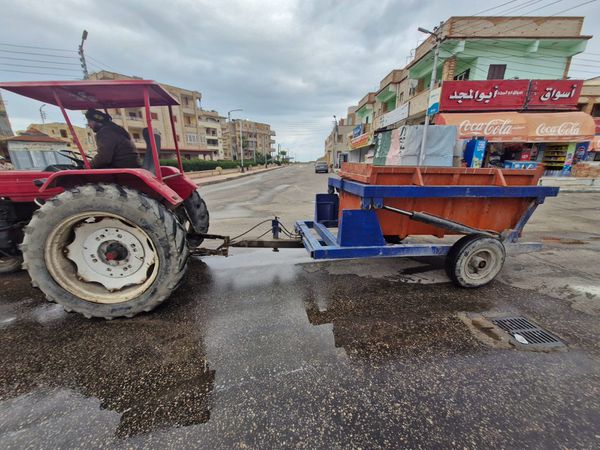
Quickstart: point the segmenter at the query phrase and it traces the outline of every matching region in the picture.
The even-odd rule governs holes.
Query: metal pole
[[[417,166],[421,166],[425,158],[427,134],[429,123],[429,115],[427,111],[428,107],[429,99],[429,95],[434,87],[436,81],[437,69],[437,65],[439,53],[439,48],[440,40],[437,32],[441,30],[441,25],[432,35],[435,39],[435,45],[433,63],[432,73],[431,78],[429,89],[425,121],[423,128],[423,132],[421,145],[419,155],[417,162]]]
[[[42,122],[43,125],[45,125],[46,114],[45,113],[43,110],[43,109],[46,105],[47,104],[42,104],[39,109],[40,115]]]
[[[241,171],[244,172],[244,150],[243,146],[242,127],[242,121],[241,119],[239,120],[240,126],[240,138],[241,158]]]
[[[79,46],[78,51],[80,58],[81,65],[84,77],[84,79],[88,79],[89,75],[85,58],[84,50],[83,46],[86,39],[87,39],[88,33],[86,30],[84,30],[82,36],[81,44]]]
[[[178,164],[179,169],[182,174],[184,173],[179,145],[177,141],[177,137],[175,124],[173,116],[173,112],[172,107],[171,105],[168,105],[168,110],[170,121],[173,139],[174,139],[174,145],[175,147]]]
[[[86,169],[92,169],[90,164],[80,141],[69,118],[57,93],[53,89],[53,95],[56,103],[59,107],[61,111],[69,129],[72,137],[83,159],[84,165]]]
[[[156,173],[155,174],[158,180],[162,182],[162,175],[159,160],[157,147],[153,129],[151,116],[149,94],[149,90],[147,86],[145,86],[143,92],[144,102],[146,117],[146,121],[151,147],[153,159],[154,164]],[[175,142],[176,140],[176,136],[174,136]]]

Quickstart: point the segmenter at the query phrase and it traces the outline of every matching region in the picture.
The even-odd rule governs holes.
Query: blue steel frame
[[[525,225],[537,207],[544,202],[546,197],[558,195],[559,188],[542,186],[451,186],[369,185],[353,181],[329,178],[329,194],[317,194],[314,221],[300,221],[296,223],[296,230],[302,237],[304,246],[314,259],[338,259],[372,257],[395,257],[442,256],[447,254],[453,244],[408,244],[386,245],[375,211],[383,206],[385,198],[527,198],[531,199],[529,206],[513,229],[502,232],[502,239],[505,246],[523,251],[535,251],[541,249],[542,243],[516,243]],[[338,196],[332,193],[335,189],[351,193],[361,198],[361,210],[344,210],[338,225]],[[337,237],[330,231],[330,227],[338,227]]]

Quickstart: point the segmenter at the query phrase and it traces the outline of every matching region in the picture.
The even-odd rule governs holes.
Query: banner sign
[[[377,129],[383,128],[392,125],[405,119],[409,116],[409,103],[407,102],[395,109],[383,115],[379,116],[378,120]]]
[[[527,109],[576,109],[583,84],[583,80],[531,80],[529,100],[527,104]]]
[[[353,138],[355,138],[361,135],[362,133],[362,124],[359,124],[353,128]]]
[[[440,103],[440,111],[474,111],[555,109],[572,110],[576,109],[583,84],[583,80],[559,80],[502,80],[460,81],[443,81]]]
[[[483,80],[481,81],[444,81],[442,85],[442,93],[440,101],[440,111],[446,111],[500,110],[521,109],[525,102],[529,85],[529,80]]]
[[[350,143],[351,145],[351,149],[356,149],[365,147],[370,146],[373,142],[373,133],[369,132],[353,138]]]
[[[428,100],[428,104],[427,115],[431,115],[430,116],[439,112],[440,108],[441,87],[437,87],[439,88],[432,89],[429,94]]]

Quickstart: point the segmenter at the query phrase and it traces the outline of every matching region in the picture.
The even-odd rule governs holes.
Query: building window
[[[506,69],[507,65],[505,64],[491,64],[489,67],[487,78],[489,80],[500,79],[504,79]]]
[[[600,117],[600,103],[595,103],[592,108],[591,115],[594,117]]]
[[[140,134],[138,133],[134,133],[136,132],[132,133],[132,136],[134,140],[140,140]]]
[[[176,138],[177,142],[181,141],[180,140],[180,137],[177,133]]]
[[[454,80],[469,80],[470,70],[471,69],[468,69],[464,71],[455,76],[454,75]]]
[[[154,120],[158,120],[158,114],[153,112],[151,112],[151,118]]]
[[[67,138],[67,134],[66,130],[62,130],[61,128],[60,133],[61,137],[63,138]]]
[[[189,133],[187,134],[186,135],[186,139],[187,143],[192,144],[193,144],[197,143],[198,139],[198,138],[197,134]]]
[[[218,146],[218,139],[207,139],[207,144],[210,146]]]

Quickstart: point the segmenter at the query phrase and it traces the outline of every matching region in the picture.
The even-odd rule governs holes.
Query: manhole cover
[[[551,333],[541,328],[533,323],[528,319],[522,316],[514,316],[516,317],[494,318],[490,318],[491,322],[506,332],[518,343],[525,346],[533,346],[543,348],[549,348],[564,347],[565,343]]]

